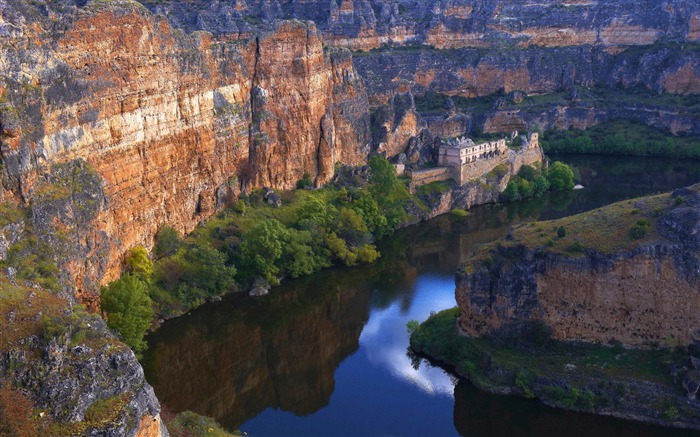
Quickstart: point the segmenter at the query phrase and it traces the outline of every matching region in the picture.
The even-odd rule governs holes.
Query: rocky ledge
[[[101,319],[32,284],[20,284],[3,276],[0,280],[0,325],[3,333],[0,344],[0,433],[11,435],[36,435],[34,429],[41,435],[125,436],[151,437],[167,436],[168,432],[160,418],[160,405],[151,387],[145,380],[142,368],[131,350],[115,338]]]
[[[575,216],[554,221],[533,223],[514,228],[505,239],[481,248],[457,275],[456,299],[461,309],[460,328],[469,336],[517,334],[535,321],[550,328],[555,339],[600,343],[619,342],[630,346],[653,347],[670,342],[674,345],[689,346],[700,326],[700,194],[700,184],[671,193],[625,201]]]

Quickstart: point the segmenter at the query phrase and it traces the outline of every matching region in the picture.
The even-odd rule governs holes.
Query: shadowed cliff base
[[[670,349],[648,350],[626,349],[618,345],[614,347],[551,340],[546,330],[536,326],[526,335],[507,338],[470,338],[458,333],[457,322],[460,310],[455,308],[430,317],[411,336],[411,348],[453,369],[480,389],[495,394],[537,398],[548,406],[653,423],[669,427],[700,429],[700,417],[696,399],[690,399],[677,379],[685,366],[693,368],[686,351]],[[700,435],[686,430],[676,435]],[[504,430],[513,424],[509,422],[503,425]],[[499,429],[492,424],[483,423],[493,429]],[[670,435],[675,435],[673,431],[665,430]]]

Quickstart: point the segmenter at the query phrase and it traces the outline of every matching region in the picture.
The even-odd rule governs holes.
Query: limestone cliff
[[[0,280],[0,317],[3,334],[0,344],[0,381],[4,390],[11,389],[27,398],[30,417],[34,417],[39,435],[85,435],[155,437],[167,437],[168,433],[160,418],[160,406],[151,387],[145,380],[143,371],[132,351],[117,340],[107,328],[103,320],[80,309],[70,307],[68,302],[33,284],[21,284],[3,276]],[[1,412],[11,406],[3,403],[0,407],[0,420],[8,420],[12,423],[3,423],[3,430],[16,429],[16,416],[3,416]],[[6,397],[0,403],[8,401]]]
[[[516,228],[502,241],[482,248],[457,274],[456,299],[461,310],[459,326],[469,335],[520,335],[538,324],[548,327],[555,339],[601,343],[618,342],[637,347],[687,345],[697,340],[700,323],[698,296],[700,289],[700,185],[667,194],[623,202],[576,216],[551,222],[542,222]]]
[[[293,17],[315,21],[323,31],[326,39],[333,45],[365,50],[387,45],[430,45],[437,48],[476,47],[482,48],[505,47],[596,45],[607,47],[617,47],[652,44],[657,41],[698,42],[700,28],[700,7],[692,2],[674,1],[660,3],[653,0],[601,0],[568,2],[525,0],[508,1],[496,0],[442,0],[429,2],[413,0],[313,0],[301,2],[286,0],[241,0],[233,2],[195,2],[191,5],[175,2],[145,2],[154,10],[170,15],[178,26],[188,29],[204,29],[217,34],[244,35],[256,28],[268,26],[272,20]]]
[[[335,162],[358,164],[365,161],[369,142],[369,117],[366,92],[361,78],[355,72],[348,52],[341,50],[324,51],[319,33],[313,24],[296,21],[277,23],[268,31],[232,43],[200,31],[187,36],[134,1],[91,2],[82,7],[58,1],[39,8],[19,0],[0,3],[0,34],[4,35],[0,55],[0,151],[2,162],[2,200],[32,205],[37,202],[43,185],[51,185],[58,165],[83,162],[98,176],[97,182],[88,184],[97,203],[89,220],[76,220],[71,212],[43,217],[50,230],[79,222],[94,230],[87,240],[83,236],[73,241],[85,253],[76,258],[59,260],[71,274],[77,294],[84,302],[93,302],[97,284],[119,275],[121,256],[137,243],[149,247],[157,229],[165,223],[187,233],[241,189],[266,185],[289,189],[307,172],[319,185],[331,179]],[[86,188],[80,179],[76,191]]]

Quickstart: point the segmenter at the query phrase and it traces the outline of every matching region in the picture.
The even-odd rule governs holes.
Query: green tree
[[[334,232],[331,232],[325,236],[325,242],[330,251],[332,257],[337,260],[342,261],[347,266],[354,266],[357,262],[357,254],[347,247],[347,243]]]
[[[382,213],[387,218],[388,229],[394,230],[401,223],[406,220],[407,215],[404,209],[404,205],[409,201],[411,197],[406,186],[396,177],[396,171],[392,164],[383,157],[376,155],[370,158],[369,165],[370,170],[369,181],[369,190],[378,204]]]
[[[150,282],[151,276],[153,273],[153,262],[148,258],[148,254],[146,250],[143,246],[137,246],[132,248],[129,255],[126,260],[128,271],[146,283]]]
[[[508,183],[505,189],[501,195],[504,201],[508,202],[512,202],[517,200],[521,197],[519,195],[518,184],[515,180],[511,179]]]
[[[396,171],[393,165],[385,158],[376,154],[375,156],[371,157],[368,163],[369,167],[369,178],[370,188],[375,197],[388,196],[399,182],[396,176]]]
[[[143,337],[153,318],[152,302],[149,296],[146,284],[134,275],[127,273],[118,280],[112,282],[106,287],[102,287],[101,294],[101,308],[106,313],[108,326],[118,332],[124,342],[136,352],[143,351],[146,347]]]
[[[325,202],[317,197],[313,196],[306,199],[300,207],[297,213],[297,222],[300,229],[311,230],[328,229],[332,223],[336,220],[338,213],[337,209],[331,204]]]
[[[518,182],[518,191],[520,198],[528,198],[534,196],[534,185],[529,182],[528,180],[524,179],[520,179]]]
[[[234,278],[236,273],[235,267],[226,265],[226,255],[213,247],[206,243],[192,244],[185,253],[184,257],[187,267],[183,275],[183,280],[191,287],[199,289],[205,294],[212,296],[221,294],[229,290],[234,286],[235,282]]]
[[[548,180],[543,175],[539,175],[535,178],[533,186],[535,196],[539,196],[543,194],[549,190],[550,184]]]
[[[574,175],[569,166],[561,162],[557,161],[552,164],[548,174],[548,178],[552,190],[558,191],[571,190],[574,186]]]
[[[329,267],[330,263],[327,258],[323,255],[321,250],[315,252],[313,247],[322,248],[322,240],[315,241],[311,231],[303,230],[289,229],[283,240],[283,252],[277,265],[293,278],[310,274],[324,267]]]
[[[272,285],[278,285],[279,283],[277,276],[280,270],[277,264],[278,259],[283,255],[283,243],[287,238],[288,230],[282,223],[275,219],[268,219],[258,223],[243,235],[242,241],[239,247],[239,265],[242,276],[247,279],[251,279],[257,276],[261,276]]]
[[[379,205],[375,199],[365,193],[361,193],[353,202],[351,208],[361,216],[367,226],[368,230],[376,237],[379,238],[390,233],[391,231],[386,217],[381,213]]]
[[[537,174],[537,172],[534,167],[527,165],[523,165],[518,172],[518,176],[526,180],[531,182],[534,181]]]
[[[169,226],[164,226],[157,231],[155,238],[155,242],[154,253],[157,259],[174,255],[183,243],[176,230]]]
[[[336,226],[336,233],[347,242],[349,246],[356,247],[371,242],[371,236],[368,228],[361,216],[351,208],[346,207],[341,208]]]
[[[380,255],[375,246],[370,244],[366,244],[362,246],[357,250],[357,258],[359,262],[364,263],[368,263],[366,264],[372,263],[378,259]]]

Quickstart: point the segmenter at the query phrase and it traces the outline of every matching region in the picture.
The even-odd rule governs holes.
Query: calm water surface
[[[670,190],[700,181],[700,162],[629,158],[559,156],[561,160],[573,165],[584,190],[554,195],[502,207],[488,206],[473,208],[468,218],[443,217],[403,230],[378,245],[383,256],[375,265],[323,271],[306,278],[287,281],[264,298],[254,299],[235,294],[165,324],[148,338],[150,347],[144,359],[147,376],[160,400],[175,412],[190,410],[215,418],[227,428],[244,430],[253,436],[294,435],[465,436],[687,436],[695,434],[609,418],[550,409],[536,401],[481,393],[467,382],[408,354],[407,320],[424,320],[431,312],[454,307],[454,271],[476,246],[503,236],[511,224],[566,216],[631,197]]]

